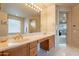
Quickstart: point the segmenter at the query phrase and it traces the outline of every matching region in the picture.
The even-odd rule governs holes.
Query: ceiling
[[[62,7],[62,6],[65,7],[71,7],[79,3],[55,3],[57,6]],[[55,4],[53,3],[37,3],[35,4],[42,8],[45,8],[50,7],[48,6]]]
[[[43,9],[44,8],[46,8],[50,6],[51,5],[53,4],[51,3],[35,3],[36,5]]]
[[[38,12],[37,12],[31,8],[26,6],[24,3],[4,3],[0,5],[2,6],[2,10],[3,11],[9,14],[21,17],[29,17],[29,16],[38,14]]]
[[[79,3],[56,3],[57,6],[62,7],[72,7],[78,4]]]
[[[1,3],[2,9],[3,11],[9,14],[11,14],[17,16],[24,17],[28,17],[32,15],[35,15],[40,14],[33,9],[28,7],[23,3],[3,3],[2,5]],[[44,8],[46,8],[54,4],[52,3],[35,3],[37,6],[43,9]],[[62,6],[65,7],[70,7],[76,5],[76,3],[56,3],[57,6],[62,7]]]

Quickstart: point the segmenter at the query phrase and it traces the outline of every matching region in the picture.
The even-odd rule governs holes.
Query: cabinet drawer
[[[44,39],[40,39],[38,42],[40,43],[45,41],[46,40],[48,39],[46,38],[42,38]]]
[[[38,47],[37,46],[37,41],[33,42],[30,43],[30,48]]]
[[[33,47],[35,48],[30,49],[30,56],[36,56],[37,54],[37,47]]]

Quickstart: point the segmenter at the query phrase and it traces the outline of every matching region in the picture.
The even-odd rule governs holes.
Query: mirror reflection
[[[40,16],[41,10],[39,7],[38,9],[33,5],[35,4],[24,4],[20,3],[22,4],[12,3],[13,4],[7,3],[3,3],[1,4],[0,5],[0,36],[5,36],[10,34],[14,34],[18,32],[19,33],[23,33],[21,34],[27,33],[31,33],[40,32]]]

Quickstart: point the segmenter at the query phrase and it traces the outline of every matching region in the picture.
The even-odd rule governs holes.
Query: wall
[[[71,45],[71,46],[79,48],[79,4],[77,5],[73,7],[72,6],[71,17],[70,15],[71,18],[69,24],[71,24],[70,27],[71,30],[69,34],[71,34],[71,39],[69,41],[69,45]]]
[[[50,5],[48,8],[44,8],[41,13],[41,32],[48,33],[55,33],[55,13],[56,9],[55,8],[55,4]]]
[[[6,24],[1,24],[1,20],[7,20],[7,14],[1,11],[0,12],[0,36],[6,36],[8,31],[7,27],[8,28],[7,22]]]
[[[1,9],[1,3],[0,5],[0,11]]]
[[[67,44],[68,46],[72,46],[72,33],[71,35],[72,29],[72,10],[71,9],[73,8],[70,8],[70,11],[67,15]]]

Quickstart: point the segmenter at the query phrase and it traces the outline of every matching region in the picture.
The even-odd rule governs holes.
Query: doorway
[[[58,10],[57,13],[57,19],[56,23],[57,21],[56,26],[57,24],[56,29],[56,39],[55,44],[56,42],[55,47],[59,48],[64,47],[66,47],[67,41],[66,43],[67,39],[67,11],[65,10]]]

